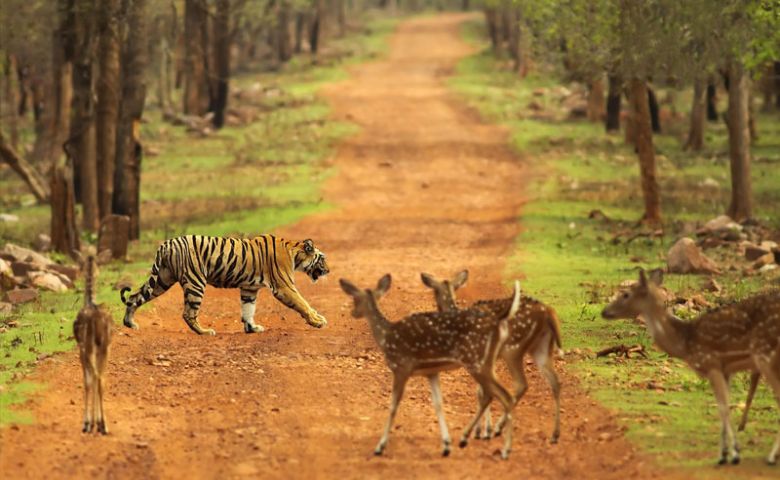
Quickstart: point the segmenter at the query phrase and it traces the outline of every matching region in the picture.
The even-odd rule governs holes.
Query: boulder
[[[716,264],[702,253],[693,240],[685,236],[679,240],[672,246],[667,255],[667,265],[669,273],[690,274],[688,273],[699,274],[720,273]]]
[[[4,213],[0,214],[0,222],[5,223],[15,223],[19,221],[19,217],[17,215],[11,214],[7,214]]]
[[[37,235],[36,239],[34,242],[34,247],[39,251],[44,252],[48,252],[51,248],[51,237],[48,235],[42,233]]]
[[[40,271],[44,268],[41,266],[30,262],[20,261],[16,261],[11,264],[12,271],[15,276],[27,276],[31,272]]]
[[[7,261],[1,258],[0,259],[0,275],[13,275],[11,266],[10,262]]]
[[[101,221],[99,232],[97,251],[102,252],[110,249],[113,259],[125,259],[127,252],[129,238],[130,218],[125,215],[115,215],[111,214],[104,217]]]
[[[745,256],[746,260],[750,261],[754,261],[770,253],[770,249],[766,249],[751,243],[745,243]]]
[[[705,223],[703,229],[707,231],[713,232],[726,229],[735,229],[741,231],[743,227],[728,216],[726,215],[721,215]]]
[[[25,303],[38,299],[39,294],[37,289],[29,288],[22,289],[18,289],[12,290],[6,292],[6,297],[7,301],[14,305]]]
[[[51,272],[56,272],[65,276],[72,282],[76,280],[80,272],[78,268],[73,266],[56,264],[52,264],[47,267],[47,270]]]
[[[31,272],[28,277],[33,285],[39,288],[56,292],[64,292],[68,290],[68,288],[62,280],[55,274],[47,272]]]
[[[760,269],[766,265],[770,265],[775,263],[775,255],[771,252],[767,252],[766,254],[760,257],[753,263],[752,268],[756,269],[756,270]]]
[[[45,267],[53,263],[50,259],[32,250],[9,243],[7,243],[0,252],[4,254],[4,258],[11,258],[15,261],[21,261],[33,263],[43,267]]]

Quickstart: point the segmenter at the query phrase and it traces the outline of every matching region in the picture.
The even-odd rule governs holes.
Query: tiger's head
[[[330,272],[326,262],[326,255],[317,248],[311,239],[307,239],[300,243],[300,248],[295,256],[295,269],[304,272],[315,282],[321,277],[326,275]]]

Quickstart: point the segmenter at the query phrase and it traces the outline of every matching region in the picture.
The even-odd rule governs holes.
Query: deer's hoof
[[[740,457],[738,456],[734,456],[731,461],[731,464],[734,465],[738,465],[740,462]]]
[[[462,438],[459,443],[459,448],[465,448],[468,444],[468,439],[464,438]]]

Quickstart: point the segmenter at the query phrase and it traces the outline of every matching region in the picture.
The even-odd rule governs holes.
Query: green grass
[[[329,120],[330,108],[316,93],[323,85],[345,77],[349,65],[382,55],[386,49],[386,40],[397,20],[369,21],[364,30],[329,42],[322,58],[314,64],[310,58],[298,57],[277,72],[247,72],[233,80],[234,87],[245,89],[257,83],[275,92],[254,102],[260,112],[257,120],[244,126],[227,127],[202,139],[163,122],[160,113],[152,107],[147,108],[141,135],[148,150],[158,151],[156,155],[146,155],[142,165],[141,212],[141,240],[130,245],[129,262],[116,262],[101,268],[97,301],[109,306],[117,320],[123,313],[113,286],[119,279],[128,279],[137,285],[146,277],[155,250],[162,239],[184,234],[227,235],[246,236],[269,232],[306,216],[330,208],[320,197],[320,185],[334,172],[327,161],[337,140],[356,132],[356,125]],[[42,292],[40,300],[22,306],[9,315],[0,316],[0,325],[17,324],[0,335],[0,424],[33,421],[29,414],[8,406],[24,401],[28,393],[39,387],[19,380],[36,366],[39,357],[73,349],[72,323],[82,303],[81,285],[77,290],[61,294]],[[48,206],[35,206],[25,187],[12,173],[0,176],[0,210],[20,216],[20,222],[12,224],[0,223],[0,241],[29,245],[38,233],[48,233],[50,215]]]
[[[745,460],[754,466],[727,472],[711,470],[717,453],[719,421],[710,387],[680,362],[656,350],[644,327],[632,322],[603,320],[599,314],[620,282],[637,278],[637,267],[652,268],[663,266],[666,251],[680,235],[677,227],[682,222],[709,220],[725,211],[729,198],[727,133],[722,124],[707,124],[706,150],[696,154],[682,151],[679,131],[688,127],[684,120],[662,126],[669,132],[656,136],[663,212],[668,234],[659,239],[640,238],[632,242],[610,243],[617,230],[630,227],[643,213],[636,156],[620,135],[605,135],[602,125],[562,118],[533,119],[527,105],[533,100],[553,112],[558,108],[550,93],[559,83],[551,72],[541,72],[523,79],[506,70],[485,46],[481,21],[465,25],[463,37],[484,47],[482,52],[462,60],[450,86],[487,119],[508,126],[513,145],[532,169],[525,193],[530,197],[521,214],[522,231],[506,272],[507,278],[524,275],[523,288],[554,306],[561,316],[565,350],[576,353],[567,357],[567,366],[580,376],[593,396],[616,413],[627,429],[628,436],[666,465],[681,466],[702,477],[765,474],[761,463],[776,433],[778,413],[773,397],[764,384],[759,388],[746,432],[739,434]],[[754,146],[753,183],[757,218],[776,229],[780,226],[780,118],[762,114],[758,118],[759,140]],[[716,277],[725,290],[722,298],[710,298],[714,303],[742,297],[768,285],[770,277],[746,277],[738,271]],[[620,343],[644,345],[650,353],[650,360],[596,359],[593,352]],[[704,277],[668,275],[664,284],[682,296],[698,293]],[[740,375],[732,383],[733,403],[744,402],[747,379]],[[597,208],[615,221],[611,224],[589,219],[587,214]],[[701,187],[703,178],[715,179],[720,187]],[[684,105],[688,94],[683,91],[676,99]],[[741,416],[741,409],[733,409],[734,416]]]

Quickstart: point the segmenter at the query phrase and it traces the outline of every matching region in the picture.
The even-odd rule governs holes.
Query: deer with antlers
[[[512,443],[511,410],[513,405],[511,395],[496,381],[494,369],[495,360],[508,335],[507,321],[516,314],[519,304],[519,283],[515,283],[514,295],[508,302],[508,306],[498,315],[487,309],[472,309],[441,313],[429,312],[410,315],[397,322],[391,322],[380,312],[377,302],[390,288],[391,278],[389,273],[380,279],[375,289],[361,289],[345,279],[340,280],[341,287],[354,301],[352,316],[356,318],[365,317],[393,375],[393,385],[390,412],[383,434],[373,453],[380,456],[386,447],[391,427],[407,382],[411,376],[419,375],[428,377],[432,394],[432,399],[440,426],[444,457],[449,454],[451,441],[442,409],[442,402],[438,373],[463,366],[482,388],[485,394],[481,399],[477,415],[466,428],[460,440],[460,446],[465,448],[472,430],[493,398],[497,398],[502,405],[507,423],[507,432],[501,452],[502,459],[508,458]]]
[[[93,252],[88,252],[84,257],[78,250],[73,254],[78,260],[85,278],[84,303],[78,314],[73,326],[75,338],[78,344],[84,379],[84,411],[83,432],[87,433],[92,432],[96,426],[97,432],[106,435],[108,431],[103,405],[103,401],[105,386],[104,375],[107,362],[113,327],[113,320],[111,315],[104,306],[96,304],[96,277],[98,272],[97,263],[103,263],[110,254],[110,250],[106,250],[96,258]]]
[[[603,310],[602,316],[607,319],[632,319],[641,315],[656,344],[669,355],[683,360],[701,377],[709,380],[715,395],[722,424],[720,440],[720,464],[728,463],[730,457],[733,464],[740,463],[739,448],[729,420],[729,379],[734,372],[749,371],[760,373],[771,387],[780,406],[780,293],[776,292],[756,295],[741,301],[706,312],[691,322],[685,322],[667,313],[663,294],[660,288],[663,278],[661,270],[653,270],[649,276],[641,270],[638,283],[622,293]],[[780,446],[780,431],[766,460],[770,464],[775,464]],[[754,373],[753,381],[757,382],[758,378]]]
[[[555,402],[554,426],[550,441],[556,444],[560,435],[560,383],[554,367],[553,357],[556,350],[561,348],[560,323],[556,313],[553,309],[530,297],[522,295],[517,313],[508,320],[509,336],[500,353],[513,377],[514,384],[513,407],[523,396],[528,389],[523,362],[525,355],[530,353],[537,367],[550,386]],[[422,273],[421,277],[423,284],[432,289],[438,310],[442,312],[457,311],[455,291],[465,284],[468,279],[468,270],[463,270],[450,280],[439,281],[430,274]],[[473,304],[474,308],[487,308],[494,312],[505,311],[507,306],[507,300],[483,300]],[[484,438],[489,439],[491,435],[491,422],[489,406],[485,413],[484,428]],[[503,416],[496,425],[495,434],[499,436],[506,420]],[[478,401],[480,404],[483,393],[481,385],[478,389]],[[475,437],[480,438],[480,429],[476,428]]]

